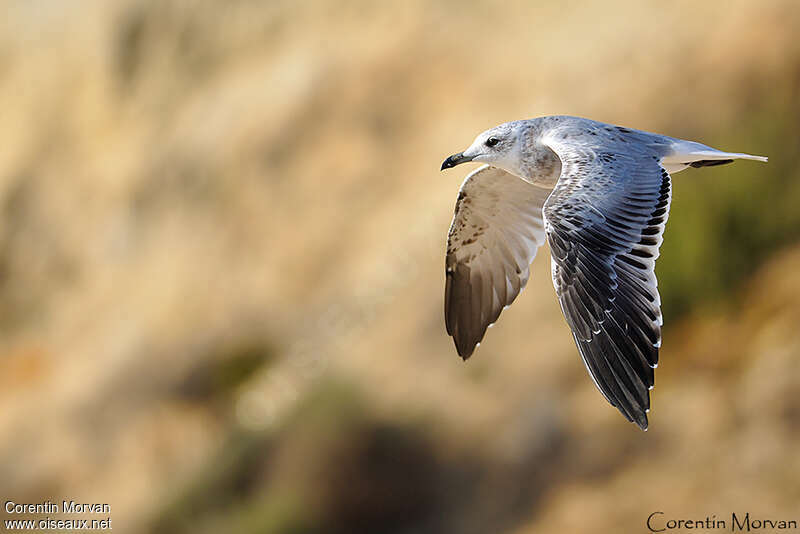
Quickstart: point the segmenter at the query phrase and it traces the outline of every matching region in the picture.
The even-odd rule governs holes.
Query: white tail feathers
[[[661,163],[668,172],[672,173],[677,172],[691,166],[695,167],[716,165],[726,163],[736,159],[744,159],[765,162],[769,161],[767,157],[740,153],[723,152],[698,143],[687,141],[677,141],[673,146],[675,151],[671,154],[662,158]]]
[[[676,154],[671,157],[679,159],[684,163],[689,163],[697,161],[710,160],[743,159],[767,162],[768,158],[764,156],[760,156],[741,153],[732,153],[713,150],[707,150],[703,151],[695,151],[683,154]]]

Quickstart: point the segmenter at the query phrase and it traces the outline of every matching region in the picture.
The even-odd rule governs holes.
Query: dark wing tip
[[[455,317],[454,320],[456,322],[454,330],[451,333],[448,329],[448,333],[452,336],[458,355],[465,361],[473,354],[481,339],[482,333],[480,337],[476,336],[464,322],[463,315],[460,317]],[[459,313],[452,311],[446,315],[453,318],[453,313]]]
[[[648,423],[647,410],[629,402],[621,403],[623,402],[615,402],[617,403],[612,403],[627,420],[635,424],[643,431],[647,431],[649,422]],[[648,395],[648,402],[649,400],[649,393]]]
[[[452,336],[458,355],[465,361],[471,356],[485,334],[486,326],[481,324],[480,309],[480,300],[474,294],[469,266],[462,263],[456,263],[453,257],[448,256],[447,261],[450,266],[446,270],[445,301],[445,320],[447,333]],[[474,307],[478,307],[478,314],[475,313]]]
[[[650,405],[649,388],[652,384],[647,375],[638,374],[633,366],[635,354],[624,349],[629,348],[619,340],[615,340],[609,334],[621,334],[621,331],[609,330],[604,327],[612,322],[607,320],[600,334],[590,342],[582,340],[573,332],[573,336],[584,363],[597,387],[609,402],[629,421],[646,431],[648,427],[647,413]]]
[[[457,337],[454,337],[454,343],[456,347],[458,354],[462,359],[464,361],[468,360],[474,352],[477,345],[477,343],[462,342],[460,343]]]
[[[635,414],[634,421],[641,430],[646,432],[648,429],[648,419],[646,413],[644,411]]]
[[[649,391],[644,394],[643,397],[639,397],[635,391],[629,390],[625,384],[618,382],[615,386],[621,389],[618,393],[617,402],[613,403],[626,419],[636,424],[641,430],[646,431],[648,428],[648,420],[647,413],[649,410],[650,398]]]

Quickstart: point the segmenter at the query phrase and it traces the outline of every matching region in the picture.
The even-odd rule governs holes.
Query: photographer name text
[[[736,532],[747,532],[789,530],[798,530],[798,522],[794,519],[786,519],[755,517],[747,513],[731,513],[729,519],[718,518],[715,514],[704,518],[670,518],[660,511],[650,513],[645,524],[650,532],[664,532],[684,530],[718,530]]]
[[[111,512],[111,508],[109,504],[105,503],[79,503],[72,500],[63,500],[61,506],[56,502],[48,500],[41,503],[17,503],[13,501],[7,501],[3,504],[7,514],[55,514],[59,513],[72,514],[107,514]]]

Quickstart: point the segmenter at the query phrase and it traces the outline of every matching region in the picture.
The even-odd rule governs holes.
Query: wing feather
[[[582,358],[598,389],[629,420],[646,429],[650,398],[661,339],[662,318],[654,268],[668,215],[671,196],[670,176],[659,163],[658,155],[644,149],[640,152],[631,149],[631,143],[618,147],[604,138],[602,150],[574,139],[563,141],[556,134],[544,141],[562,160],[562,172],[558,182],[544,209],[546,232],[551,245],[553,282],[564,314]]]
[[[529,278],[529,266],[545,239],[545,233],[542,209],[550,189],[531,184],[500,169],[485,165],[468,175],[461,187],[448,237],[446,260],[445,319],[448,334],[452,336],[459,355],[466,360],[484,336],[486,329],[498,319],[502,310],[513,302]]]

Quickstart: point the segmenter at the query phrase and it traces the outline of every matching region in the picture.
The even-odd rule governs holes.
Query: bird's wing
[[[445,316],[447,331],[453,338],[459,355],[467,360],[483,337],[488,326],[496,321],[504,307],[510,305],[525,285],[529,276],[529,266],[545,239],[542,209],[551,189],[533,185],[500,169],[485,165],[467,176],[461,187],[456,204],[454,217],[449,231],[446,256]]]
[[[646,429],[650,403],[649,392],[653,385],[661,338],[662,317],[654,267],[669,211],[671,196],[670,175],[659,163],[660,156],[647,146],[627,142],[619,144],[599,139],[582,143],[580,139],[554,136],[543,140],[562,160],[562,171],[558,182],[544,208],[547,236],[551,245],[553,282],[564,314],[583,360],[597,386],[611,404],[618,408],[627,419]]]

